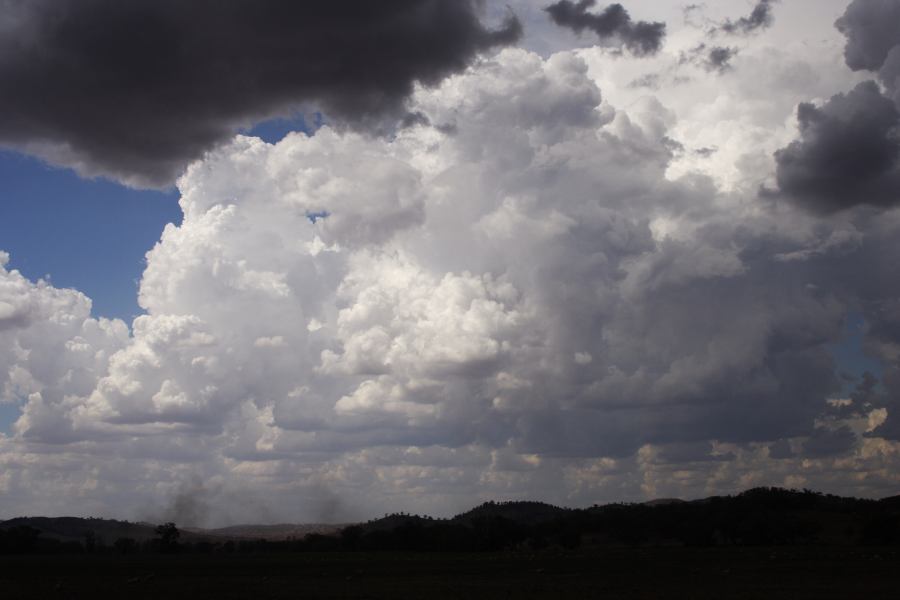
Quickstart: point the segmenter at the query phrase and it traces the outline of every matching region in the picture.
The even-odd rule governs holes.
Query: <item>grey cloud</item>
[[[701,3],[697,3],[693,4],[688,4],[682,8],[682,13],[685,24],[693,24],[695,19],[694,15],[702,12],[705,7],[705,5]]]
[[[871,290],[867,298],[866,316],[868,328],[866,334],[866,353],[879,359],[884,368],[879,381],[870,374],[866,374],[852,396],[855,404],[863,414],[872,409],[887,409],[886,420],[865,435],[900,441],[900,364],[896,359],[896,349],[900,343],[900,291],[889,273],[895,271],[900,255],[895,248],[896,244],[887,239],[880,239],[867,257],[872,260],[875,267],[867,276],[874,278],[888,277],[883,280],[882,290]],[[896,229],[890,233],[897,235]]]
[[[715,29],[719,31],[729,34],[737,34],[746,35],[768,27],[773,23],[772,6],[778,0],[759,0],[749,15],[735,20],[726,20]]]
[[[820,108],[808,103],[800,104],[797,114],[800,126],[800,138],[776,153],[778,185],[782,192],[809,208],[824,212],[832,212],[858,205],[893,206],[900,200],[900,89],[900,33],[896,25],[900,17],[900,0],[854,0],[834,25],[846,36],[845,59],[850,69],[874,71],[887,90],[888,96],[872,81],[862,83],[848,93],[835,95]]]
[[[708,70],[713,70],[721,72],[728,70],[731,66],[729,61],[738,53],[737,49],[728,47],[715,46],[709,50],[707,54],[706,65]]]
[[[343,0],[336,2],[249,1],[105,0],[19,0],[3,5],[7,15],[0,27],[0,144],[37,154],[90,175],[109,176],[139,186],[169,186],[187,164],[250,123],[312,104],[332,116],[359,126],[373,126],[387,117],[402,119],[406,100],[416,82],[429,85],[465,68],[479,52],[514,42],[522,32],[520,22],[510,14],[500,29],[490,30],[479,21],[477,0],[398,0],[390,2]]]
[[[891,50],[882,66],[878,72],[879,78],[891,95],[893,100],[896,104],[900,105],[900,45],[897,45]]]
[[[836,28],[848,38],[844,54],[847,65],[854,70],[867,70],[874,71],[881,67],[892,48],[900,43],[900,26],[900,0],[853,0],[845,12],[835,23]]]
[[[842,417],[858,417],[863,415],[873,408],[884,404],[882,394],[880,390],[879,381],[872,373],[865,371],[856,382],[855,389],[850,395],[851,403],[846,405],[839,405],[834,407],[833,412]]]
[[[768,449],[768,453],[770,458],[778,460],[779,459],[786,459],[793,458],[795,454],[789,441],[785,439],[781,439],[770,445]]]
[[[676,444],[672,444],[661,447],[656,457],[656,462],[667,464],[680,464],[698,462],[730,461],[734,458],[734,454],[728,453],[717,454],[713,452],[713,445],[708,441],[699,441],[695,442]]]
[[[864,249],[867,268],[854,274],[863,297],[867,324],[866,353],[881,360],[884,369],[879,386],[875,385],[874,376],[865,377],[857,390],[853,403],[887,408],[887,416],[883,423],[865,435],[900,440],[900,368],[897,364],[895,350],[900,340],[900,293],[893,275],[898,259],[895,223],[881,215],[876,223],[871,224],[872,233]],[[865,70],[876,73],[888,94],[879,101],[883,107],[893,101],[891,130],[876,133],[876,142],[895,160],[882,178],[886,187],[887,200],[896,203],[900,196],[900,128],[898,124],[900,109],[900,30],[896,27],[900,18],[900,0],[854,0],[834,26],[848,38],[843,53],[847,66],[856,71]],[[875,83],[870,83],[871,94],[875,94]],[[883,113],[891,113],[885,107]]]
[[[655,54],[661,49],[666,30],[665,23],[659,22],[633,21],[625,8],[619,3],[609,5],[599,13],[591,13],[587,10],[595,5],[597,0],[580,0],[576,3],[569,0],[562,0],[544,8],[555,23],[560,26],[569,28],[579,34],[587,29],[595,33],[601,40],[618,42],[634,54],[640,56]]]
[[[682,53],[680,60],[682,64],[689,63],[694,64],[704,69],[709,72],[723,73],[731,69],[730,61],[740,53],[738,49],[733,47],[717,46],[709,46],[705,43],[701,43],[690,50],[686,52]]]
[[[900,29],[896,25],[900,20],[900,0],[873,0],[868,2],[855,1],[849,5],[844,15],[834,24],[847,38],[844,54],[847,65],[854,70],[868,70],[876,73],[895,103],[900,103]]]
[[[812,458],[819,458],[833,456],[843,454],[852,449],[856,443],[856,437],[847,425],[843,425],[835,429],[821,428],[815,429],[813,434],[803,443],[803,455]]]
[[[808,103],[799,104],[797,114],[801,137],[775,153],[777,165],[776,177],[780,191],[811,209],[822,212],[832,212],[863,204],[884,206],[895,204],[900,198],[900,112],[891,100],[883,96],[877,85],[872,81],[862,83],[846,94],[837,94],[821,107]]]
[[[655,73],[648,73],[631,81],[628,85],[629,88],[646,88],[655,90],[659,89],[660,83],[660,75]]]
[[[872,415],[872,411],[886,409],[886,418],[882,424],[871,422],[873,429],[864,436],[900,440],[900,364],[897,360],[897,349],[900,344],[900,283],[896,276],[896,265],[900,263],[900,211],[895,210],[874,213],[864,212],[845,216],[854,218],[865,233],[864,243],[855,251],[845,256],[833,257],[827,264],[833,286],[842,288],[856,297],[854,303],[865,323],[862,333],[862,352],[880,366],[876,374],[865,372],[854,378],[853,387],[849,394],[852,405],[832,407],[828,412],[838,418],[863,418]]]

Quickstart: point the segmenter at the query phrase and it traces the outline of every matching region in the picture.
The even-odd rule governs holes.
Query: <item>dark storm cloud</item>
[[[847,65],[854,70],[867,70],[876,72],[895,103],[900,104],[900,29],[897,25],[900,21],[900,0],[876,0],[861,2],[857,0],[851,3],[843,16],[836,21],[835,25],[847,38],[844,55]]]
[[[433,85],[449,74],[464,69],[479,52],[516,41],[522,30],[512,14],[500,29],[491,30],[478,21],[478,0],[354,0],[299,2],[284,0],[197,0],[189,2],[174,0],[14,0],[5,4],[0,20],[0,142],[79,169],[82,173],[112,176],[139,185],[161,186],[171,183],[187,163],[250,123],[312,103],[337,119],[359,126],[372,126],[388,116],[402,118],[404,102],[417,82]]]
[[[834,25],[847,37],[844,55],[847,65],[854,70],[868,70],[876,73],[889,94],[884,94],[875,82],[864,82],[846,94],[836,94],[821,109],[805,102],[797,108],[801,137],[776,153],[777,181],[782,192],[810,208],[824,212],[832,212],[858,205],[889,206],[900,201],[900,99],[900,28],[900,0],[854,0]]]
[[[720,31],[729,34],[738,34],[745,35],[753,33],[758,30],[767,28],[773,23],[772,6],[778,0],[759,0],[751,12],[749,16],[739,18],[735,21],[729,19],[725,21],[716,28],[716,31]]]
[[[546,11],[557,25],[569,28],[579,34],[586,29],[595,33],[602,41],[617,41],[635,55],[641,56],[654,54],[660,50],[665,33],[665,23],[659,22],[633,21],[625,8],[617,3],[609,5],[599,13],[591,13],[587,11],[596,4],[596,0],[580,0],[576,3],[569,0],[561,0],[555,4],[545,7]]]
[[[775,153],[777,165],[776,177],[780,191],[810,208],[823,212],[833,212],[861,204],[880,205],[896,204],[900,198],[900,130],[900,112],[891,100],[883,96],[877,85],[872,81],[862,83],[846,94],[835,95],[821,108],[808,103],[799,104],[797,113],[801,138]]]
[[[845,59],[848,66],[854,70],[868,70],[875,71],[881,67],[892,48],[900,43],[900,0],[854,0],[835,24],[838,30],[846,36]]]

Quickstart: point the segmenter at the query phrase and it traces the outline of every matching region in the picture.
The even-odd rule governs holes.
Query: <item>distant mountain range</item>
[[[120,538],[128,538],[141,542],[157,537],[156,529],[157,525],[144,522],[132,522],[98,518],[58,517],[19,517],[0,522],[0,532],[20,527],[28,527],[38,531],[42,538],[57,540],[61,542],[83,542],[89,535],[108,544]],[[280,541],[293,538],[299,539],[311,534],[332,535],[347,525],[341,524],[275,524],[273,525],[240,525],[212,529],[185,527],[180,529],[181,540],[185,542],[209,541],[216,542],[231,540],[263,540]]]
[[[639,504],[611,504],[580,509],[563,508],[540,502],[488,502],[448,519],[398,513],[359,524],[302,524],[240,525],[215,529],[181,528],[180,542],[187,544],[215,544],[259,540],[310,544],[327,549],[439,549],[446,546],[457,548],[502,548],[521,543],[579,545],[680,543],[689,545],[814,543],[849,544],[861,543],[900,544],[900,496],[871,500],[838,497],[806,490],[800,491],[775,488],[758,488],[733,496],[719,496],[690,501],[667,498]],[[44,539],[67,543],[84,543],[88,539],[103,546],[126,537],[140,544],[157,539],[156,525],[95,518],[57,517],[22,517],[0,522],[0,536],[27,529]]]

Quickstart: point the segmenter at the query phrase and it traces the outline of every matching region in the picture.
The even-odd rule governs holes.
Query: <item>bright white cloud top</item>
[[[386,139],[322,128],[313,135],[292,134],[275,145],[240,136],[191,166],[179,181],[184,222],[168,226],[148,256],[138,298],[146,313],[131,324],[90,317],[90,300],[78,292],[24,279],[0,253],[0,390],[3,402],[22,404],[22,415],[0,442],[0,486],[5,514],[68,513],[139,517],[161,515],[177,496],[203,505],[203,522],[352,519],[398,509],[445,514],[489,498],[532,498],[568,504],[733,492],[754,485],[806,486],[841,493],[887,496],[900,484],[898,429],[898,282],[884,277],[900,259],[900,210],[860,208],[823,216],[758,192],[774,183],[775,152],[797,137],[796,104],[850,90],[867,75],[843,66],[844,37],[831,26],[845,4],[831,1],[809,29],[796,28],[797,3],[784,2],[785,22],[740,41],[729,69],[715,74],[684,56],[709,34],[705,28],[669,21],[669,42],[655,58],[616,56],[600,46],[542,55],[509,48],[435,87],[416,91],[411,107],[429,120]],[[884,382],[860,381],[848,400],[831,349],[841,340],[849,313],[861,313],[870,324],[865,348],[885,365]],[[734,2],[732,17],[750,5]]]

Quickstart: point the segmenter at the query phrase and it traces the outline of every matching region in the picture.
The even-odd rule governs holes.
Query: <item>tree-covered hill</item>
[[[814,492],[758,487],[733,496],[717,496],[699,500],[597,505],[582,509],[562,508],[539,502],[487,502],[449,519],[398,513],[364,523],[340,527],[310,525],[244,526],[214,530],[192,529],[178,532],[174,524],[161,527],[140,523],[95,519],[29,517],[0,522],[0,553],[43,552],[235,552],[376,551],[465,552],[651,546],[893,545],[900,544],[900,495],[880,500],[846,498]]]

